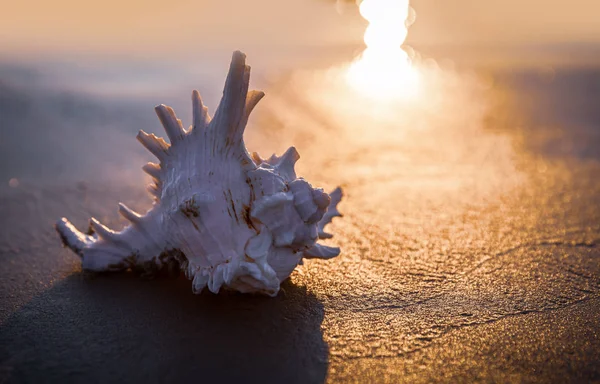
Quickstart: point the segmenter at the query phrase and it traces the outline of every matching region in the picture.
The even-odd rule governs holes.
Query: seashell
[[[149,190],[154,197],[154,206],[143,216],[120,203],[118,212],[132,224],[119,232],[113,231],[91,217],[88,233],[81,233],[64,217],[55,224],[64,244],[81,257],[83,269],[93,271],[118,271],[132,268],[152,272],[176,261],[192,282],[193,292],[200,293],[206,286],[214,294],[225,288],[245,293],[253,292],[276,296],[281,284],[304,258],[328,259],[339,255],[340,249],[319,244],[317,240],[331,237],[323,228],[336,216],[341,216],[336,207],[343,195],[339,187],[330,194],[314,188],[304,178],[297,178],[294,167],[300,156],[293,146],[280,157],[274,155],[264,160],[256,153],[248,154],[242,137],[250,114],[264,93],[257,91],[248,91],[250,67],[245,65],[245,54],[234,52],[220,103],[212,120],[197,91],[192,92],[193,126],[186,131],[171,108],[163,105],[154,108],[168,136],[170,144],[163,139],[140,130],[137,139],[160,160],[160,164],[148,163],[142,169],[155,179]]]

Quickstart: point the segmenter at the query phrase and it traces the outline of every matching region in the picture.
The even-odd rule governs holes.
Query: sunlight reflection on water
[[[494,91],[488,83],[471,73],[463,73],[442,69],[430,63],[415,66],[421,77],[420,92],[406,98],[382,100],[367,97],[348,85],[344,77],[345,65],[318,71],[298,71],[287,80],[266,91],[269,97],[265,102],[260,122],[263,126],[280,126],[281,130],[267,128],[258,134],[248,134],[248,146],[266,153],[274,151],[273,144],[277,142],[279,153],[288,145],[295,145],[301,154],[300,173],[327,183],[339,182],[348,185],[358,199],[362,196],[368,206],[375,194],[380,198],[394,198],[401,191],[420,191],[434,194],[437,189],[459,194],[469,189],[469,196],[493,196],[506,191],[523,181],[523,176],[518,170],[514,160],[515,152],[510,136],[486,129],[486,119],[493,105]],[[369,183],[383,180],[390,188],[369,189]]]

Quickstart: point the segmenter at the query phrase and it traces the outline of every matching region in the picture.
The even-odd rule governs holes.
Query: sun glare
[[[408,97],[414,95],[418,89],[419,76],[417,71],[411,64],[410,56],[401,48],[408,34],[408,22],[411,10],[409,4],[409,0],[363,0],[359,5],[360,13],[369,23],[364,35],[364,41],[367,47],[355,61],[349,67],[346,75],[349,82],[356,90],[374,98],[389,100]]]

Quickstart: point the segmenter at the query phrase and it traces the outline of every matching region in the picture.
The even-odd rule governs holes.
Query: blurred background
[[[300,0],[291,1],[259,0],[250,2],[237,0],[207,1],[174,0],[168,4],[151,0],[106,1],[36,0],[5,3],[0,20],[0,182],[6,186],[10,180],[59,180],[100,179],[124,173],[128,179],[143,177],[139,169],[145,155],[132,136],[139,129],[162,133],[151,107],[161,102],[174,107],[186,126],[190,121],[189,94],[197,88],[213,111],[220,94],[232,50],[244,50],[253,69],[252,86],[268,92],[254,120],[271,121],[261,130],[292,129],[290,137],[307,124],[340,124],[345,111],[316,98],[338,99],[341,91],[322,70],[349,64],[364,48],[363,35],[368,24],[354,1]],[[524,1],[454,1],[412,0],[411,26],[404,45],[416,66],[440,69],[428,81],[437,75],[438,83],[430,92],[445,102],[440,90],[453,81],[464,82],[459,94],[478,101],[463,101],[461,111],[487,109],[492,103],[488,97],[485,102],[473,94],[493,87],[494,104],[505,87],[519,86],[515,105],[522,107],[542,93],[545,100],[535,106],[544,112],[528,116],[554,123],[568,117],[581,124],[598,117],[593,101],[600,87],[595,65],[600,62],[600,25],[595,18],[599,7],[593,0],[575,0],[570,2]],[[278,144],[286,135],[267,145],[250,129],[247,140],[263,151],[282,150],[289,142]],[[444,123],[454,125],[485,118],[471,113]],[[301,104],[304,114],[289,114]],[[568,107],[560,96],[569,93]]]
[[[36,58],[74,60],[91,59],[149,59],[172,63],[201,58],[205,60],[209,53],[242,49],[252,56],[265,55],[286,62],[284,56],[300,49],[303,57],[321,48],[331,50],[341,46],[359,46],[366,23],[360,16],[354,0],[302,0],[288,1],[260,0],[249,2],[234,0],[212,1],[195,1],[175,0],[168,5],[158,1],[89,1],[85,3],[68,0],[46,1],[34,0],[25,2],[11,2],[4,5],[0,38],[3,54],[15,58]],[[412,27],[407,43],[419,49],[432,48],[450,52],[456,49],[471,51],[469,55],[506,62],[544,58],[565,61],[594,60],[600,38],[600,27],[595,16],[599,4],[592,0],[576,0],[568,2],[549,2],[541,0],[518,1],[514,0],[481,2],[468,0],[456,0],[451,3],[428,0],[412,0],[411,4],[418,16],[418,22]],[[564,52],[579,53],[578,57],[564,58]],[[281,49],[288,54],[277,54]]]

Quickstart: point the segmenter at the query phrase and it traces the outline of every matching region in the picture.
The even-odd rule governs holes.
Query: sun
[[[349,84],[358,91],[372,98],[388,100],[410,97],[418,91],[419,75],[417,70],[412,66],[410,56],[401,48],[408,34],[408,22],[411,10],[408,0],[363,0],[359,5],[360,13],[369,23],[364,35],[364,41],[367,47],[348,69],[346,75]]]

